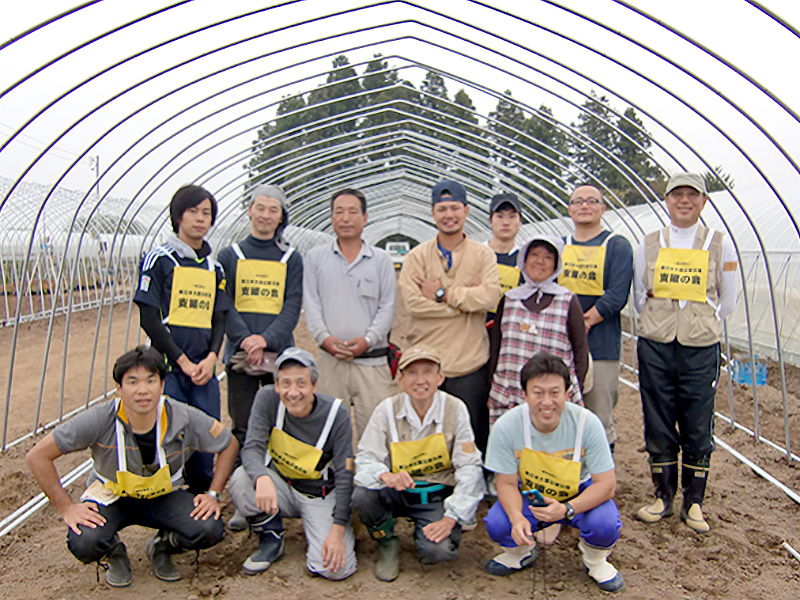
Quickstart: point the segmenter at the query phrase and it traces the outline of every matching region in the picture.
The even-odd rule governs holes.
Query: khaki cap
[[[421,360],[427,360],[435,363],[441,366],[441,360],[437,352],[432,349],[421,345],[419,345],[403,351],[399,364],[399,369],[402,370],[414,362]]]

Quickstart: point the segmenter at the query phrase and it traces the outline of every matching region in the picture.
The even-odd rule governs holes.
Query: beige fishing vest
[[[646,265],[643,281],[648,292],[648,298],[639,319],[639,335],[656,342],[669,343],[676,339],[680,344],[690,347],[704,347],[719,342],[722,336],[722,322],[718,315],[719,286],[722,264],[722,234],[699,224],[692,249],[708,249],[708,265],[706,285],[706,302],[701,302],[652,297],[658,251],[669,244],[669,227],[649,234],[644,238]],[[713,236],[707,244],[706,239],[709,233]]]
[[[445,406],[442,431],[449,455],[452,458],[459,399],[438,390],[437,394],[444,394]],[[397,419],[396,415],[404,405],[404,399],[405,395],[401,393],[393,397],[392,402],[399,441],[411,441],[410,427],[406,419]],[[413,476],[417,480],[423,480],[427,482],[451,486],[455,486],[454,469],[452,465],[448,469],[419,476]],[[387,436],[387,444],[392,441]]]

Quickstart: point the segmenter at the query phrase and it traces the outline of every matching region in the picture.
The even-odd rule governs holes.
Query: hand
[[[263,363],[264,354],[264,350],[260,349],[256,349],[251,352],[248,352],[246,358],[246,363],[250,365],[256,366]]]
[[[211,378],[214,372],[217,356],[214,352],[210,352],[207,357],[200,361],[197,366],[197,370],[195,374],[192,378],[192,381],[195,385],[200,386],[205,385]]]
[[[194,378],[196,374],[198,369],[198,365],[192,362],[186,355],[187,354],[182,354],[176,361],[178,365],[181,369],[183,373],[187,376],[192,379]]]
[[[530,507],[533,514],[539,521],[550,523],[562,520],[566,515],[566,506],[560,502],[548,497],[544,497],[547,506],[543,507]]]
[[[77,503],[79,504],[72,503],[65,508],[61,513],[63,520],[76,535],[82,535],[78,525],[82,525],[92,529],[105,524],[106,520],[104,516],[100,514],[96,503],[92,502]]]
[[[456,521],[450,517],[445,516],[440,520],[429,524],[423,527],[423,533],[428,540],[437,544],[449,536],[456,523]]]
[[[202,493],[195,496],[193,500],[194,508],[190,514],[193,519],[205,521],[213,515],[214,519],[218,519],[221,513],[221,508],[218,501],[214,498],[206,493]]]
[[[251,334],[242,341],[240,345],[241,349],[245,350],[249,354],[256,350],[262,350],[266,349],[267,345],[265,338],[259,334]]]
[[[378,477],[387,487],[398,491],[402,491],[408,488],[413,489],[416,485],[410,474],[406,471],[401,471],[398,473],[385,472]]]
[[[533,534],[530,522],[520,513],[512,523],[511,535],[516,544],[522,546],[529,546],[534,544]]]
[[[351,351],[352,357],[356,357],[361,355],[367,350],[368,344],[367,339],[363,337],[359,337],[353,338],[344,342],[345,346]]]
[[[346,557],[344,535],[345,528],[341,525],[334,524],[324,542],[322,548],[322,552],[323,566],[330,572],[336,572],[345,565],[345,555]]]
[[[262,475],[257,479],[256,486],[256,504],[260,509],[268,514],[276,514],[278,510],[277,495],[274,484],[268,475]]]
[[[353,357],[352,353],[346,342],[345,342],[334,336],[329,336],[323,341],[322,345],[323,349],[338,359],[343,360],[347,360]]]
[[[592,326],[596,325],[604,320],[595,306],[593,306],[584,313],[584,323],[586,328],[587,334]]]
[[[428,280],[418,275],[416,275],[411,278],[414,283],[417,284],[421,292],[424,297],[434,301],[436,300],[435,294],[436,290],[442,287],[441,281],[437,279],[433,281]]]

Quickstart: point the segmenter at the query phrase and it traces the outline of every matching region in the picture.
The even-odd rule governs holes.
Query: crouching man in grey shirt
[[[290,346],[277,358],[274,386],[263,386],[256,395],[248,424],[246,440],[241,455],[242,466],[237,469],[231,479],[230,492],[237,508],[248,520],[251,530],[258,535],[259,547],[243,564],[244,573],[255,575],[261,573],[282,556],[284,549],[284,518],[301,518],[308,544],[305,564],[310,573],[334,580],[345,579],[357,570],[354,537],[350,522],[350,502],[353,478],[352,432],[348,410],[339,399],[316,393],[318,373],[315,361],[309,352]]]

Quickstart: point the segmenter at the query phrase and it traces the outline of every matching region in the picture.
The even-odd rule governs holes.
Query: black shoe
[[[107,556],[107,563],[100,565],[105,567],[105,578],[106,582],[110,587],[121,588],[129,586],[132,582],[132,572],[130,562],[127,554],[125,545],[120,541],[111,551]]]
[[[182,575],[173,564],[170,555],[177,552],[178,548],[171,543],[169,533],[160,530],[155,536],[148,541],[147,546],[147,555],[151,563],[154,575],[160,580],[168,582],[174,582],[182,579]]]

